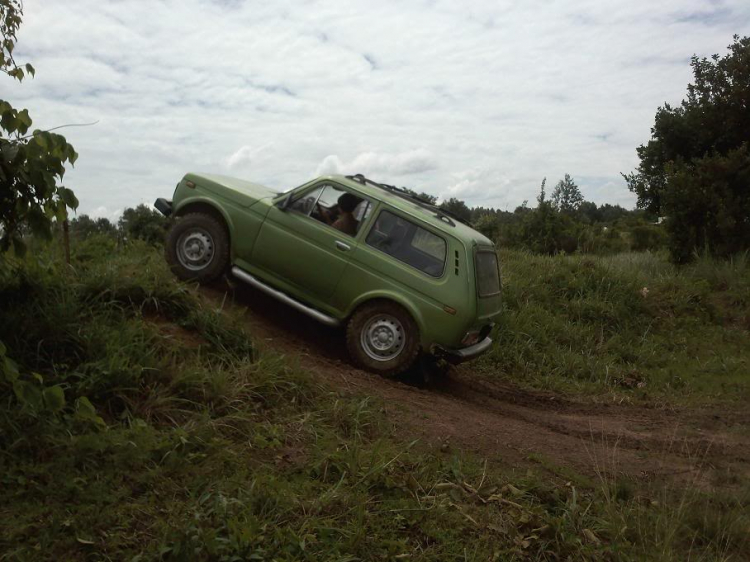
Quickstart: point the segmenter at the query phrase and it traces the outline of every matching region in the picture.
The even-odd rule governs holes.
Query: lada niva
[[[166,238],[166,258],[173,272],[182,279],[206,284],[227,273],[329,326],[346,326],[346,344],[353,361],[367,370],[392,376],[409,368],[421,354],[445,359],[454,364],[486,353],[492,343],[490,333],[501,306],[501,285],[496,249],[491,241],[449,213],[403,189],[373,181],[361,175],[321,177],[282,193],[239,179],[214,175],[187,174],[177,185],[172,200],[159,198],[154,205],[164,214],[177,217]]]

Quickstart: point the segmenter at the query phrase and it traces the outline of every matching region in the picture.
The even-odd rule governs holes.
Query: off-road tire
[[[398,304],[386,301],[376,301],[362,306],[356,310],[347,324],[346,339],[348,352],[353,361],[360,367],[368,371],[386,376],[395,376],[409,369],[414,363],[420,351],[418,326],[409,313]],[[363,331],[379,319],[391,318],[396,320],[391,325],[395,333],[400,332],[403,339],[402,347],[396,356],[386,360],[373,358],[364,347],[363,338]],[[401,330],[394,329],[400,325]]]
[[[165,254],[166,260],[174,274],[181,279],[187,281],[196,281],[202,284],[207,284],[214,281],[225,273],[229,264],[229,253],[230,247],[229,236],[225,225],[215,218],[207,214],[201,213],[189,213],[178,219],[172,226],[167,234],[165,246]],[[182,260],[180,254],[180,245],[185,245],[185,237],[189,237],[193,233],[201,233],[200,243],[204,245],[211,253],[210,259],[204,264],[193,264],[193,269],[185,265],[188,260],[183,251]]]

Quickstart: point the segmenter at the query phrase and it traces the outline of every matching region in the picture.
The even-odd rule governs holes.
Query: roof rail
[[[424,209],[433,212],[437,218],[454,227],[456,226],[454,221],[465,222],[454,214],[435,205],[429,201],[418,196],[410,193],[404,189],[391,185],[376,182],[367,178],[362,174],[354,174],[345,176],[347,178],[360,183],[364,185],[368,184],[389,192],[401,198],[412,202]]]

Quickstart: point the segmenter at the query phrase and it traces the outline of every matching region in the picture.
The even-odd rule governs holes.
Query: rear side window
[[[440,277],[444,270],[447,251],[447,245],[444,239],[421,227],[388,211],[382,211],[378,216],[366,239],[367,244],[433,277]]]
[[[500,293],[500,282],[497,256],[495,252],[487,251],[481,251],[476,253],[475,261],[476,265],[477,285],[479,297],[487,297]]]

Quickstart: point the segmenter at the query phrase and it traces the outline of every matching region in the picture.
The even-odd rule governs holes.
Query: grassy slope
[[[504,287],[505,311],[497,335],[498,345],[479,364],[488,376],[501,376],[533,386],[568,391],[674,401],[746,401],[750,396],[750,337],[750,258],[746,255],[731,262],[717,262],[704,258],[693,265],[679,270],[668,264],[662,256],[646,253],[617,255],[609,257],[567,256],[546,257],[505,250],[501,253]]]
[[[247,335],[226,314],[204,308],[189,289],[174,282],[157,253],[140,245],[121,253],[97,240],[79,247],[75,272],[63,269],[46,257],[20,265],[0,264],[0,339],[21,372],[13,389],[6,361],[0,396],[0,560],[237,560],[316,560],[661,559],[750,557],[746,538],[748,497],[708,498],[682,491],[677,498],[621,482],[575,480],[566,470],[519,474],[465,455],[429,451],[402,441],[371,399],[344,397],[314,381],[297,365],[256,353]]]

